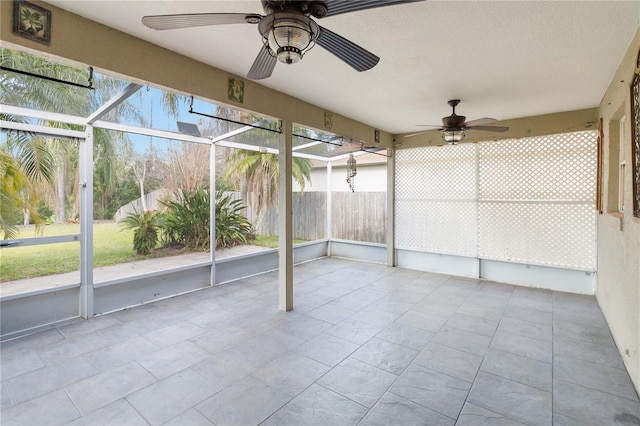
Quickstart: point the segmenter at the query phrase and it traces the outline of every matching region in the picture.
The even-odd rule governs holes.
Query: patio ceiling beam
[[[123,102],[129,97],[138,91],[138,90],[144,86],[134,83],[129,83],[124,89],[108,101],[87,117],[86,122],[89,124],[93,124],[102,117],[115,108]]]
[[[0,128],[3,129],[14,130],[20,132],[33,133],[47,137],[58,138],[62,138],[81,139],[86,137],[86,133],[82,131],[78,131],[31,124],[29,123],[21,123],[4,121],[0,121]]]
[[[1,105],[1,110],[3,114],[21,116],[29,117],[45,121],[52,121],[84,126],[86,123],[86,118],[78,116],[39,110],[4,104]]]
[[[99,128],[127,133],[131,133],[167,139],[206,144],[211,144],[210,139],[205,137],[198,137],[176,132],[146,128],[111,122],[99,120],[94,123],[94,127]]]

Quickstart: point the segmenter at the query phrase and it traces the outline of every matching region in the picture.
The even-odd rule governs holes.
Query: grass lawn
[[[69,242],[36,246],[4,248],[0,250],[0,282],[12,281],[25,278],[63,273],[79,270],[79,242]],[[94,266],[98,267],[144,259],[168,256],[187,253],[184,249],[164,249],[155,251],[146,256],[137,256],[133,248],[133,231],[129,229],[124,229],[116,223],[96,223],[93,228],[94,238]],[[51,236],[75,234],[79,234],[80,228],[78,224],[55,224],[42,227],[42,234],[36,235],[33,228],[23,229],[18,238],[30,238],[38,236]],[[272,248],[276,248],[278,244],[278,238],[258,235],[249,244]],[[305,240],[295,240],[295,244]]]

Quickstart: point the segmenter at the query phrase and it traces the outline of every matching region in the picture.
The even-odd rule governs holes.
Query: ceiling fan
[[[470,121],[466,121],[466,117],[455,114],[455,108],[461,101],[457,99],[447,101],[452,108],[452,115],[442,118],[442,126],[435,130],[442,131],[442,137],[447,143],[456,144],[464,139],[466,130],[474,130],[498,132],[505,132],[509,130],[509,127],[497,126],[486,126],[484,125],[498,120],[486,117]],[[426,131],[408,135],[404,137],[411,137],[426,133]],[[437,125],[425,125],[423,126],[438,127]]]
[[[256,24],[262,37],[263,45],[246,77],[256,80],[270,77],[278,61],[288,64],[298,63],[307,51],[316,44],[324,48],[358,71],[365,71],[371,69],[379,62],[380,58],[349,40],[317,24],[312,18],[323,18],[350,12],[425,0],[364,0],[360,1],[342,0],[298,1],[290,0],[261,0],[265,15],[250,13],[203,13],[143,16],[142,23],[147,27],[158,30],[164,30],[214,25],[239,24]]]

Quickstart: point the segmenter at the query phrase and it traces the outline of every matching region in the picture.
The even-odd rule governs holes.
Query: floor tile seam
[[[7,377],[3,377],[0,381],[0,383],[6,383],[8,387],[9,382],[13,380],[22,376],[36,372],[47,368],[51,367],[51,365],[48,365],[43,362],[42,361],[42,366],[32,370],[26,371],[14,376]],[[1,364],[1,359],[0,362]]]
[[[455,312],[452,316],[456,314],[462,315],[481,320],[486,321],[496,322],[496,328],[491,335],[481,333],[471,330],[467,330],[448,323],[451,318],[450,316],[446,323],[442,325],[438,332],[444,327],[446,326],[462,332],[474,334],[485,337],[492,338],[495,334],[499,326],[499,322],[494,321],[476,317],[469,315],[459,313]]]
[[[382,333],[387,329],[385,328],[376,335],[371,338],[376,338],[382,340],[386,342],[394,344],[402,347],[403,348],[418,352],[418,354],[430,343],[431,339],[435,336],[436,333],[426,331],[434,335],[434,336],[431,336],[427,342],[423,345],[421,349],[416,349],[413,347],[407,346],[401,343],[399,343],[386,339],[382,337],[377,336]],[[417,330],[424,331],[426,330],[419,329]]]
[[[335,393],[359,405],[364,407],[367,411],[361,418],[358,423],[359,424],[368,414],[375,406],[382,397],[391,387],[397,381],[400,376],[395,374],[379,368],[368,363],[354,358],[356,360],[372,367],[383,372],[394,375],[395,377],[392,383],[388,385],[384,392],[381,394],[371,406],[372,407],[367,407],[360,403],[345,395],[344,395],[337,391],[329,388],[319,382],[321,379],[332,371],[344,361],[344,360],[339,363],[335,366],[331,368],[325,373],[311,384],[305,390],[315,384]],[[350,357],[350,356],[345,358],[345,360]]]
[[[582,383],[578,383],[572,380],[565,378],[555,378],[554,376],[553,380],[557,380],[577,386],[579,386],[586,389],[615,397],[629,401],[638,404],[640,407],[640,400],[632,384],[633,395],[637,398],[633,399],[606,391],[600,388],[596,388],[586,385]]]
[[[504,318],[513,319],[523,321],[532,324],[543,326],[550,326],[552,322],[547,323],[535,321],[528,318],[518,317],[514,315],[515,316],[510,316],[511,314],[505,311],[503,315],[502,315],[501,319]],[[538,311],[537,312],[544,313],[546,312]]]
[[[270,384],[253,375],[253,373],[258,370],[256,369],[250,373],[246,375],[242,378],[234,382],[234,384],[250,376],[251,378],[256,380],[267,387],[279,390],[285,395],[289,398],[264,418],[256,424],[259,425],[264,422],[285,406],[288,404],[316,383],[315,381],[305,387],[300,391],[296,393],[289,393],[287,390],[275,385]],[[223,391],[231,387],[231,385],[228,385],[222,390],[211,396],[200,402],[205,401]],[[213,420],[209,419],[205,414],[195,409],[213,423],[216,424]],[[200,404],[199,402],[196,406]]]
[[[98,346],[94,347],[89,350],[85,352],[82,352],[73,356],[71,359],[86,355],[92,352],[98,351],[99,350],[103,350],[107,347],[113,344],[109,342],[104,342],[106,343],[101,344]],[[49,363],[45,362],[44,363],[45,367],[47,367],[55,365],[56,363],[70,359],[68,356],[63,356],[60,360],[56,360],[52,362],[50,360]]]
[[[511,331],[500,330],[500,326],[499,325],[494,334],[494,337],[498,332],[498,331],[512,335],[525,338],[534,340],[541,343],[549,344],[553,345],[553,328],[552,326],[551,334],[551,338],[548,340],[539,339],[539,338],[528,335],[522,333],[518,333]],[[553,352],[553,347],[552,345],[551,352]],[[493,342],[493,337],[492,340]]]
[[[569,339],[573,341],[596,345],[605,348],[610,347],[614,347],[617,352],[620,353],[615,342],[612,337],[610,342],[606,343],[601,342],[586,338],[576,338],[567,336],[562,334],[558,334],[558,337]],[[552,340],[555,341],[555,332]],[[555,331],[555,326],[554,329]]]
[[[133,409],[148,425],[152,424],[150,420],[145,417],[135,406],[128,398],[128,397],[134,393],[127,395],[107,405],[108,406],[117,402],[118,401],[122,400],[126,402],[132,410]],[[183,410],[182,412],[170,419],[165,422],[166,423],[183,414],[183,413],[188,410]],[[97,409],[93,411],[94,412],[100,409],[100,408]],[[192,407],[190,408],[196,408],[194,407],[196,406]]]
[[[485,373],[489,374],[521,384],[535,389],[553,394],[553,376],[551,382],[551,390],[541,388],[532,384],[524,383],[520,381],[514,379],[501,374],[497,372],[482,369],[482,364],[484,364],[484,359],[483,362],[479,368],[478,373],[481,371]],[[477,373],[476,376],[477,378]],[[474,380],[475,382],[475,377]]]
[[[551,401],[553,401],[553,391],[543,390],[540,389],[536,387],[526,384],[521,383],[512,379],[503,377],[497,374],[485,371],[483,371],[483,373],[504,380],[506,380],[513,383],[542,392],[543,392],[550,395]],[[474,380],[474,385],[475,383],[475,378]],[[553,409],[553,404],[552,407]]]
[[[366,364],[370,366],[384,371],[397,376],[398,377],[400,377],[413,362],[413,361],[417,355],[412,358],[412,359],[409,364],[405,367],[404,367],[400,373],[395,373],[388,370],[383,369],[364,360],[354,357],[353,358],[358,361]],[[353,352],[338,363],[336,366],[338,365],[346,359],[353,356],[352,355],[358,350],[353,351]],[[331,368],[333,369],[335,366]]]
[[[452,378],[456,380],[462,381],[470,385],[467,394],[471,389],[475,381],[477,374],[475,375],[473,381],[471,381],[457,377],[454,376],[448,373],[433,369],[433,368],[417,363],[413,360],[412,363],[420,367],[436,373],[442,375]]]
[[[348,400],[358,405],[366,410],[364,414],[361,417],[358,422],[359,423],[364,419],[369,412],[375,406],[375,402],[371,407],[367,407],[351,398],[340,393],[321,384],[316,381],[307,387],[305,391],[314,384],[315,384],[332,393]],[[292,400],[299,395],[298,393]],[[375,401],[377,402],[380,398]]]
[[[436,334],[440,332],[445,327],[454,329],[456,331],[476,335],[482,337],[488,338],[491,340],[487,346],[487,350],[489,348],[497,331],[497,327],[495,332],[490,336],[489,336],[472,331],[459,328],[452,325],[449,325],[445,323],[440,328],[436,333]],[[465,352],[480,356],[479,354],[466,351],[462,349],[456,348],[451,349],[456,349]],[[439,345],[451,347],[441,343],[438,343]],[[486,355],[486,350],[484,352]]]
[[[628,377],[629,375],[628,371],[626,371],[626,368],[621,368],[607,365],[607,364],[586,359],[578,358],[579,357],[574,357],[562,354],[554,354],[553,356],[555,362],[555,357],[557,356],[562,358],[566,358],[568,360],[576,360],[580,362],[586,363],[591,366],[591,365],[595,368],[599,367],[603,367],[610,368],[622,371],[624,371]]]
[[[558,353],[557,355],[565,356],[565,357],[574,359],[580,361],[588,362],[601,366],[612,368],[617,370],[627,372],[625,373],[629,374],[624,365],[621,359],[620,364],[620,366],[612,365],[606,362],[594,361],[593,360],[584,358],[581,353],[577,355],[581,355],[579,356],[571,356],[560,354]],[[551,355],[554,356],[556,355]]]
[[[81,418],[86,415],[78,406],[69,393],[67,387],[63,387],[62,390],[72,405],[79,415],[79,416],[73,419],[74,420]]]
[[[481,408],[497,415],[497,416],[501,416],[510,420],[518,424],[522,424],[526,425],[529,423],[524,423],[523,421],[515,419],[509,415],[495,411],[495,409],[486,406],[479,401],[470,402],[467,397],[465,401],[465,406],[467,403],[475,405]],[[552,414],[552,421],[553,419],[553,412]],[[464,404],[463,407],[464,409]]]
[[[563,324],[576,326],[587,327],[602,331],[606,331],[610,334],[611,334],[610,330],[606,322],[604,327],[589,325],[579,321],[569,321],[558,319],[554,317],[554,322],[562,323]]]
[[[159,378],[145,367],[137,360],[132,360],[122,364],[115,368],[123,367],[126,365],[135,363],[137,365],[141,368],[147,373],[154,379],[154,382],[146,386],[156,383],[162,380],[167,377],[170,377],[171,375],[165,377]],[[173,373],[172,375],[181,372],[187,368],[189,368],[192,366],[189,366]],[[99,372],[100,375],[108,371],[104,371],[100,373]],[[129,394],[125,395],[126,396]]]
[[[593,392],[597,392],[603,394],[627,401],[637,405],[640,411],[640,400],[631,400],[627,398],[597,389],[596,389],[569,381],[564,379],[558,378],[554,378],[554,383],[557,379],[557,381],[576,386],[586,389]]]
[[[200,333],[185,339],[175,342],[176,343],[180,343],[186,341],[190,341],[190,340],[198,337],[211,331],[211,329],[207,329],[200,326],[192,323],[187,320],[186,322],[203,330]],[[159,330],[156,330],[152,331],[136,337],[141,337],[148,341],[155,346],[156,346],[161,349],[164,348],[159,346],[155,343],[149,340],[149,339],[145,336]],[[168,327],[164,327],[167,328],[172,327],[170,326]]]
[[[12,404],[6,409],[13,407],[17,405],[11,389],[9,385],[7,383],[4,387],[8,393],[9,395],[10,403]],[[0,421],[2,417],[0,414]],[[5,410],[1,410],[0,413],[3,411]],[[1,382],[4,383],[4,382],[5,381]]]
[[[490,338],[489,344],[487,345],[487,349],[484,351],[480,365],[476,371],[472,383],[471,388],[474,386],[478,375],[481,370],[481,368],[485,361],[488,350],[492,347],[493,342],[499,326],[504,314],[504,308],[503,311],[496,327],[496,331]],[[465,404],[471,391],[471,389],[470,390],[465,400]]]
[[[461,407],[457,417],[452,417],[449,415],[437,410],[434,408],[425,405],[419,402],[409,399],[398,394],[392,391],[390,386],[388,392],[397,397],[410,402],[414,404],[418,405],[423,408],[427,409],[438,414],[454,421],[454,423],[457,422],[463,407],[467,400],[470,390],[468,392],[464,402]]]

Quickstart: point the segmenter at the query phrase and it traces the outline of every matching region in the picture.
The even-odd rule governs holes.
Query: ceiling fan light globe
[[[442,133],[442,139],[446,142],[451,144],[455,144],[463,140],[465,136],[465,131],[461,129],[459,130],[444,130]]]
[[[306,16],[301,14],[284,13],[280,15],[268,20],[268,27],[262,35],[266,37],[270,49],[277,57],[280,62],[288,64],[296,63],[300,61],[306,51],[313,47],[314,42],[318,35],[317,26],[311,19]]]

